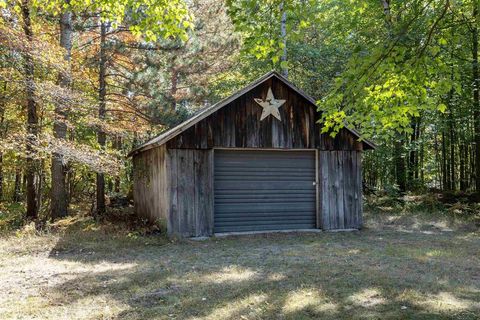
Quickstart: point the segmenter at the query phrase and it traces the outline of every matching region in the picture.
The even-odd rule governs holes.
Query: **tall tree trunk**
[[[74,171],[71,165],[67,163],[67,184],[66,182],[67,188],[67,199],[68,203],[71,203],[74,196],[75,188],[75,183],[74,179],[75,175]],[[70,129],[69,132],[68,137],[69,141],[75,141],[75,133],[74,129]]]
[[[472,31],[472,65],[473,87],[473,98],[474,120],[475,142],[475,183],[476,191],[480,193],[480,90],[480,77],[479,70],[478,47],[478,27],[479,19],[478,15],[479,5],[477,1],[473,1],[473,14],[472,14],[474,21]]]
[[[22,178],[21,171],[19,167],[18,166],[15,170],[14,190],[13,193],[12,201],[15,202],[15,203],[20,201],[21,187]]]
[[[465,177],[466,175],[465,152],[466,147],[463,140],[462,142],[459,146],[459,160],[460,186],[460,190],[462,191],[466,191],[466,184]]]
[[[63,155],[58,153],[53,153],[52,157],[51,172],[51,215],[53,219],[66,216],[68,208],[66,177],[66,167],[64,163]],[[72,13],[68,11],[61,14],[60,21],[60,45],[65,50],[64,59],[67,65],[65,72],[60,72],[58,79],[59,85],[63,88],[69,88],[71,84],[70,64],[72,43]],[[54,135],[56,139],[66,139],[67,131],[67,127],[65,120],[67,113],[67,106],[60,102],[55,106]]]
[[[118,194],[119,192],[120,194],[120,175],[116,175],[114,181],[114,192]],[[116,136],[116,141],[115,146],[116,150],[121,151],[122,147],[122,139],[119,135],[117,138]]]
[[[6,80],[4,83],[2,96],[0,98],[0,138],[4,140],[5,134],[6,136],[7,131],[5,123],[5,108],[6,104],[4,98],[6,94],[7,84]],[[3,182],[4,184],[3,165],[3,154],[0,150],[0,202],[2,202],[4,195]]]
[[[107,61],[106,52],[106,38],[107,26],[105,22],[102,22],[100,28],[100,43],[99,66],[99,111],[98,115],[100,120],[104,120],[106,115],[106,59]],[[105,178],[103,173],[96,173],[96,213],[97,217],[103,215],[105,212]],[[106,142],[106,135],[102,127],[99,127],[97,136],[97,140],[101,148],[104,149]]]
[[[420,146],[420,151],[418,163],[417,168],[419,172],[419,178],[421,182],[422,186],[425,186],[424,173],[424,168],[425,148],[425,144],[422,140],[422,142]],[[420,125],[419,134],[418,138],[423,137],[424,135],[425,126],[424,125]]]
[[[38,160],[35,159],[35,147],[38,137],[38,121],[37,108],[35,98],[34,67],[34,63],[32,55],[33,35],[30,17],[30,13],[29,0],[22,0],[21,5],[21,10],[23,23],[22,27],[28,43],[27,51],[23,54],[26,89],[27,109],[27,130],[26,149],[27,153],[26,162],[26,187],[27,209],[26,215],[28,219],[37,219],[39,210],[38,205],[38,200],[37,185],[38,181],[37,172],[39,167]]]
[[[171,108],[172,112],[175,112],[176,108],[176,98],[178,82],[178,70],[174,68],[172,68],[171,75],[171,81],[170,96],[172,100],[171,103]],[[174,60],[173,63],[175,60],[174,58]]]
[[[447,138],[445,132],[445,127],[443,127],[442,130],[442,169],[443,185],[443,189],[446,190],[451,190],[450,170],[450,166],[449,157],[447,153],[447,145],[448,143]]]
[[[452,112],[450,112],[449,117],[449,131],[450,139],[449,137],[450,143],[450,189],[455,191],[456,187],[456,177],[455,173],[456,169],[455,160],[455,138],[453,121],[454,121],[453,117]]]
[[[416,119],[415,142],[416,141],[415,151],[414,168],[414,177],[418,183],[419,177],[419,173],[420,165],[419,167],[420,159],[419,145],[423,146],[423,144],[420,140],[421,130],[421,117],[420,117]]]
[[[415,185],[415,168],[416,150],[417,147],[416,144],[417,133],[416,135],[417,128],[417,124],[416,119],[412,119],[411,124],[412,132],[410,138],[410,148],[408,160],[408,188],[412,191]]]
[[[286,15],[285,2],[282,2],[281,5],[280,9],[281,13],[281,37],[283,45],[283,53],[281,57],[281,62],[286,63],[287,61],[287,41],[286,20]],[[288,69],[284,64],[281,69],[282,69],[282,75],[287,78],[288,78]]]
[[[0,151],[0,202],[4,201],[3,200],[3,184],[4,180],[3,173],[3,155]]]
[[[435,159],[435,163],[437,168],[436,181],[437,179],[439,189],[443,189],[442,179],[441,175],[442,167],[440,160],[439,148],[438,135],[438,125],[435,125],[434,136],[434,145]]]
[[[402,135],[398,134],[394,144],[394,155],[395,171],[396,183],[398,187],[400,192],[403,193],[406,191],[406,168],[405,161],[403,153],[404,145],[404,139]]]

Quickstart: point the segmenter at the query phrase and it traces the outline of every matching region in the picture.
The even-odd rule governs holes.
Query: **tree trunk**
[[[17,167],[15,170],[14,190],[13,194],[12,201],[16,203],[20,201],[21,185],[22,179],[21,172],[20,168]]]
[[[67,184],[66,182],[67,188],[67,199],[68,203],[71,203],[74,196],[75,188],[75,174],[74,170],[70,164],[67,164]],[[68,137],[69,141],[75,142],[75,132],[72,128],[69,132]]]
[[[176,111],[176,98],[178,82],[178,70],[177,70],[174,68],[172,68],[171,75],[171,81],[170,96],[172,100],[171,103],[171,111],[174,112]]]
[[[3,174],[3,155],[0,151],[0,202],[4,201],[3,200],[3,183],[4,179]]]
[[[479,5],[478,5],[477,1],[473,1],[473,14],[472,14],[474,21],[472,31],[472,65],[473,87],[473,98],[474,120],[475,142],[475,183],[476,191],[480,193],[480,90],[480,76],[479,71],[478,48],[478,25],[479,21],[478,14]]]
[[[419,174],[419,178],[421,182],[422,186],[425,186],[424,172],[424,168],[425,148],[425,143],[422,142],[420,148],[419,162],[417,168],[418,166]],[[420,126],[419,133],[419,139],[421,135],[423,138],[424,134],[425,126]]]
[[[396,183],[398,187],[400,192],[403,193],[406,191],[406,169],[405,160],[403,154],[403,147],[404,149],[403,142],[404,140],[400,133],[398,134],[394,144],[394,155],[395,171]]]
[[[460,190],[462,191],[466,191],[466,182],[465,177],[466,175],[465,152],[466,147],[463,140],[462,142],[459,146],[459,163],[460,169],[459,167],[460,179]]]
[[[417,126],[416,119],[412,119],[411,124],[412,132],[410,138],[410,147],[408,161],[408,186],[409,190],[413,190],[415,186],[415,177],[416,147],[416,143],[417,133],[416,135]]]
[[[280,9],[281,13],[281,37],[283,45],[283,53],[281,57],[281,62],[284,62],[284,65],[287,61],[287,40],[286,21],[286,17],[285,2],[282,2],[281,5]],[[282,75],[287,78],[288,78],[288,69],[285,65],[281,67],[282,71]]]
[[[449,168],[447,160],[447,155],[446,138],[444,130],[444,128],[442,128],[442,172],[443,190],[448,190],[450,189]]]
[[[107,26],[105,22],[102,22],[100,28],[100,43],[99,66],[99,111],[98,115],[100,120],[104,120],[106,115],[106,45],[106,36]],[[96,173],[96,213],[97,217],[103,215],[105,212],[105,178],[103,173]],[[106,142],[106,135],[102,128],[99,127],[97,136],[97,140],[101,148],[104,149]]]
[[[5,105],[6,105],[5,101],[3,97],[5,97],[7,87],[7,83],[6,81],[4,82],[2,98],[0,98],[0,138],[4,140],[5,134],[6,136],[7,131],[5,123]],[[4,195],[3,182],[4,184],[3,165],[3,154],[0,150],[0,202],[2,202]]]
[[[456,177],[455,173],[456,169],[455,158],[455,138],[453,122],[454,121],[452,111],[451,111],[449,115],[449,131],[450,139],[449,137],[450,143],[450,189],[455,191],[456,187]]]
[[[27,130],[26,149],[27,153],[26,160],[26,188],[27,208],[26,215],[27,219],[37,219],[39,210],[38,205],[38,199],[37,186],[38,180],[37,173],[39,165],[35,157],[36,152],[35,147],[38,137],[38,121],[37,108],[35,100],[34,66],[34,62],[31,54],[32,50],[33,34],[31,24],[30,15],[29,0],[22,0],[21,5],[21,10],[23,23],[22,27],[28,43],[27,52],[23,54],[24,62],[25,81],[26,85],[27,115]]]
[[[118,194],[120,193],[120,175],[116,175],[114,181],[114,192]],[[119,151],[121,151],[122,147],[122,140],[120,136],[118,137],[116,137],[116,144],[115,148]]]
[[[66,166],[64,163],[63,155],[58,153],[53,153],[52,157],[51,172],[51,215],[53,219],[66,216],[68,208],[66,177]],[[72,33],[71,12],[67,11],[60,16],[60,46],[65,50],[64,59],[68,66],[66,72],[60,72],[58,79],[59,85],[64,88],[69,88],[71,84],[70,64],[72,43]],[[54,135],[56,139],[66,139],[67,131],[67,126],[64,120],[67,115],[67,106],[60,102],[55,106]]]
[[[419,181],[420,175],[419,173],[420,169],[420,154],[418,146],[421,145],[423,148],[423,144],[421,140],[420,142],[421,130],[421,117],[420,117],[416,119],[416,121],[415,140],[416,140],[415,152],[414,167],[414,177],[417,182]]]
[[[434,146],[435,158],[435,162],[437,170],[436,179],[437,180],[439,189],[443,188],[441,173],[442,166],[440,163],[439,145],[438,138],[438,125],[435,125],[434,136]]]

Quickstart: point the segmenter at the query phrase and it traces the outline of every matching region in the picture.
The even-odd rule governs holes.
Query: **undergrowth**
[[[91,214],[87,204],[79,203],[71,204],[68,217],[52,221],[40,218],[36,221],[27,221],[25,218],[25,206],[21,203],[0,203],[0,235],[6,235],[14,233],[18,235],[25,234],[68,233],[96,234],[115,235],[120,235],[134,238],[145,235],[158,234],[164,235],[167,231],[163,223],[152,223],[135,215],[132,206],[116,208],[108,207],[105,215],[96,219]]]
[[[394,197],[387,195],[371,195],[366,198],[364,206],[366,212],[371,215],[381,215],[406,216],[411,215],[422,216],[426,219],[434,220],[438,218],[457,219],[480,227],[480,203],[472,200],[471,196],[461,193],[428,193],[420,195],[408,194],[401,197]]]

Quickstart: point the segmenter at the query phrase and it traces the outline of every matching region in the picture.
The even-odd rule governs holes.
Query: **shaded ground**
[[[40,236],[26,232],[0,239],[0,318],[85,319],[111,318],[116,319],[336,319],[480,319],[480,235],[477,231],[453,227],[450,223],[402,220],[384,215],[364,231],[345,233],[286,234],[177,242],[170,242],[158,236],[143,236],[107,230],[88,221],[69,221],[64,230]]]

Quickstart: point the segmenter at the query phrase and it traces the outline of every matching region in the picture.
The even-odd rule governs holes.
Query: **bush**
[[[24,217],[25,207],[23,203],[0,203],[0,232],[12,231],[20,228],[24,223]]]

